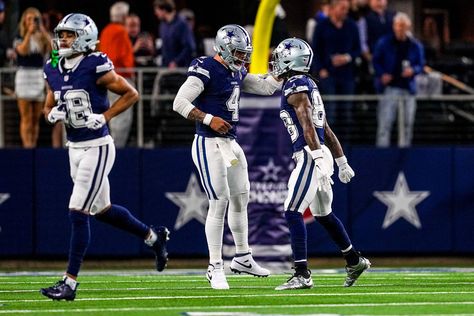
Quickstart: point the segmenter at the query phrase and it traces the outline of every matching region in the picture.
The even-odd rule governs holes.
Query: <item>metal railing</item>
[[[130,69],[117,69],[123,72],[133,72],[136,87],[141,96],[139,102],[135,105],[136,119],[134,133],[135,141],[133,145],[140,147],[146,146],[145,141],[145,131],[150,125],[157,124],[154,120],[157,114],[163,111],[162,106],[165,102],[167,106],[166,112],[168,116],[176,115],[176,119],[181,119],[175,113],[168,113],[171,110],[169,105],[173,100],[181,82],[177,83],[172,89],[163,89],[163,82],[167,81],[169,76],[178,75],[184,75],[188,69],[182,68],[173,70],[162,68],[151,68],[142,67]],[[419,105],[418,110],[423,109],[423,103],[435,103],[443,106],[444,109],[467,122],[474,123],[474,95],[435,95],[431,96],[416,96]],[[6,86],[13,88],[13,79],[16,68],[0,68],[0,87],[2,87],[2,93],[0,93],[0,149],[5,147],[5,125],[7,119],[5,115],[6,110],[5,103],[9,102],[13,103],[16,99],[14,95],[3,94],[3,87]],[[381,99],[381,95],[323,95],[323,101],[349,101],[359,104],[366,104],[370,113],[370,120],[375,119],[376,103]],[[405,97],[397,97],[399,102],[397,127],[398,137],[398,145],[403,147],[405,143],[404,134],[404,111]],[[376,120],[372,122],[366,122],[362,124],[377,124]],[[152,146],[161,145],[157,144],[152,142]],[[446,105],[447,101],[452,103]],[[18,111],[15,105],[14,110]],[[10,112],[13,107],[9,107]],[[148,112],[150,117],[147,116]]]

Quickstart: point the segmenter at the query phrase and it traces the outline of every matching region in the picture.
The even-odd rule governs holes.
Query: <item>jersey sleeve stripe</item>
[[[204,69],[204,68],[197,66],[192,66],[188,68],[188,72],[193,73],[193,72],[206,76],[207,78],[211,78],[210,77],[209,71]]]
[[[284,90],[284,95],[287,96],[290,94],[295,93],[297,93],[305,91],[309,91],[308,87],[306,86],[299,86],[295,88],[293,87],[292,87],[288,89]]]

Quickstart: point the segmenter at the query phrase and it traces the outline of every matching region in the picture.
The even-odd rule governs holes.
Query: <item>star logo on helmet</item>
[[[229,30],[228,32],[227,30],[227,35],[226,36],[230,38],[234,37],[235,35],[234,31],[233,30]]]
[[[285,50],[289,50],[293,47],[294,47],[291,42],[287,42],[289,43],[285,43],[284,48]]]

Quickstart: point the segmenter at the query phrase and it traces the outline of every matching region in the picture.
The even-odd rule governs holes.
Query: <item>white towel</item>
[[[222,138],[218,138],[216,139],[217,145],[218,147],[223,159],[226,166],[227,167],[229,167],[237,165],[239,161],[238,160],[232,149],[231,145],[231,141],[228,139]]]

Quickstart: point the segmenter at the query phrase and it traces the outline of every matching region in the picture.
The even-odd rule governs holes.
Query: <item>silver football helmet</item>
[[[303,40],[296,38],[290,38],[282,41],[275,49],[272,54],[270,65],[272,70],[271,74],[277,77],[292,70],[295,71],[305,73],[309,72],[313,57],[313,53],[310,45]]]
[[[64,17],[58,24],[54,30],[53,48],[58,50],[58,55],[67,57],[77,53],[83,53],[95,49],[98,42],[98,30],[96,25],[90,17],[86,15],[78,13],[71,13]],[[59,34],[62,31],[70,31],[76,33],[76,38],[69,48],[61,48]]]
[[[234,24],[230,24],[224,26],[219,29],[216,36],[214,49],[224,60],[232,71],[236,72],[240,70],[245,63],[249,63],[251,54],[253,50],[250,37],[247,31],[241,26]]]

